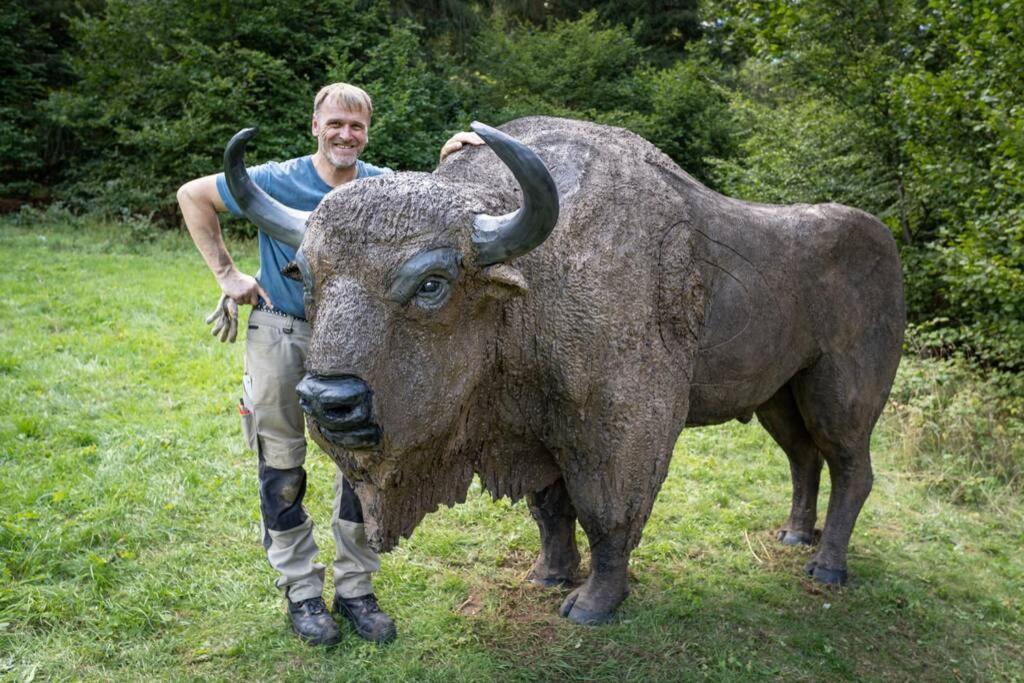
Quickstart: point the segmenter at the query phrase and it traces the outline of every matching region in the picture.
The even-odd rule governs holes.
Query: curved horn
[[[476,264],[483,266],[495,264],[527,253],[539,245],[549,236],[557,221],[559,213],[559,200],[557,188],[546,166],[530,148],[504,133],[479,122],[473,122],[471,126],[512,172],[523,192],[523,204],[520,209],[502,216],[480,214],[475,217],[472,239],[477,251]]]
[[[224,172],[229,191],[245,215],[270,237],[297,249],[302,241],[306,221],[311,213],[290,208],[274,199],[254,183],[245,169],[244,154],[247,142],[256,135],[258,128],[245,128],[233,136],[225,148],[224,157]]]

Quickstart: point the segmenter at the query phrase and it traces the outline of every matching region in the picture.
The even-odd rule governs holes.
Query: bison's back
[[[559,406],[593,404],[596,394],[654,396],[665,385],[684,386],[690,375],[702,303],[686,241],[673,239],[688,229],[691,202],[708,191],[650,143],[628,130],[584,122],[531,116],[504,124],[501,129],[533,148],[548,167],[560,192],[560,218],[549,239],[531,252],[511,263],[525,274],[529,294],[507,305],[501,342],[509,355],[519,355],[551,389],[546,391]],[[515,180],[489,149],[475,148],[458,153],[435,172],[466,186],[476,186],[482,211],[504,213],[519,208],[521,195]],[[677,338],[663,335],[666,314],[685,332]],[[685,412],[685,392],[680,405],[669,409]],[[671,302],[663,300],[666,289],[672,290]],[[670,255],[663,252],[668,242],[674,244]],[[680,193],[678,182],[693,189]]]

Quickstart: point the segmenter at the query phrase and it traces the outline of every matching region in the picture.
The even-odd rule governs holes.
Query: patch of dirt
[[[456,608],[456,612],[468,616],[476,616],[482,611],[482,602],[478,594],[472,591],[471,591],[468,597]]]
[[[517,576],[521,573],[524,577],[529,567],[513,576],[471,588],[466,600],[458,608],[459,613],[470,617],[470,627],[479,639],[487,644],[496,652],[500,652],[511,661],[527,660],[558,649],[567,636],[559,630],[566,624],[557,611],[568,590],[541,588]],[[496,606],[496,612],[483,612],[481,606],[488,594],[492,598],[490,602]]]
[[[561,620],[557,610],[569,589],[547,589],[524,581],[519,583],[502,584],[498,586],[500,597],[499,613],[512,624],[534,627],[558,624]]]

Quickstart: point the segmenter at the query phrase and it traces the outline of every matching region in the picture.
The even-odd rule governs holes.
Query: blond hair
[[[345,83],[338,82],[322,87],[314,98],[313,114],[315,115],[323,103],[328,100],[345,109],[356,111],[365,111],[368,117],[372,117],[373,107],[371,98],[365,91],[358,87]]]

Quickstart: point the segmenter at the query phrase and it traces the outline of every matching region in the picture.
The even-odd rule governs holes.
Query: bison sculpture
[[[873,484],[868,441],[887,398],[900,357],[905,318],[901,273],[895,242],[886,226],[862,211],[836,204],[773,206],[733,200],[703,186],[647,141],[626,130],[577,121],[531,116],[494,129],[474,123],[488,147],[464,149],[429,173],[400,173],[349,183],[328,194],[311,215],[286,209],[253,185],[244,170],[244,147],[254,130],[239,132],[224,153],[230,188],[249,217],[268,233],[299,248],[287,271],[304,283],[312,332],[306,376],[297,388],[312,436],[356,485],[371,546],[386,552],[438,506],[463,502],[474,473],[492,495],[526,499],[540,530],[541,550],[529,577],[542,585],[571,585],[580,561],[574,532],[577,519],[590,541],[591,573],[564,601],[559,613],[577,623],[603,623],[627,595],[627,566],[668,468],[674,444],[683,428],[756,416],[789,457],[793,487],[790,515],[778,534],[783,544],[813,544],[821,464],[827,463],[832,485],[825,524],[807,572],[819,581],[839,585],[847,580],[847,547],[857,516]]]

